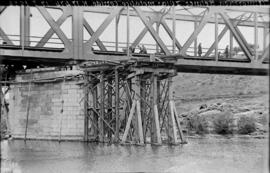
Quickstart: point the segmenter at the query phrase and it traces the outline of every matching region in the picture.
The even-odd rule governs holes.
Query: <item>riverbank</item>
[[[260,136],[267,135],[269,131],[269,81],[268,77],[251,76],[227,75],[194,74],[193,74],[183,73],[175,77],[174,81],[175,100],[179,118],[182,123],[182,127],[187,135],[191,135],[218,134],[226,134]]]
[[[267,96],[257,96],[257,97],[246,99],[241,98],[219,99],[215,99],[207,101],[202,104],[198,104],[197,107],[187,112],[182,113],[178,115],[182,125],[185,133],[192,136],[197,135],[213,134],[230,135],[244,135],[251,136],[259,138],[267,135],[269,131],[269,123],[268,116],[269,118],[268,108],[266,105],[268,99]],[[186,101],[185,105],[190,104],[194,104],[194,102],[187,103]],[[180,105],[183,106],[183,103]]]

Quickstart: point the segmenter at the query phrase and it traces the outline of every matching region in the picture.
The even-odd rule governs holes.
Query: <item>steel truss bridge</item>
[[[163,143],[175,144],[186,143],[181,127],[174,101],[172,89],[172,77],[181,72],[253,75],[268,75],[269,65],[269,42],[267,38],[269,34],[269,7],[263,7],[165,7],[158,10],[147,10],[143,7],[70,7],[32,7],[20,6],[19,27],[19,35],[11,35],[1,27],[10,19],[6,18],[1,24],[0,33],[2,44],[0,48],[0,62],[8,68],[1,68],[4,71],[21,69],[24,64],[29,68],[34,68],[38,66],[79,65],[84,72],[82,85],[84,89],[84,140],[88,141],[129,143],[143,145],[148,142],[159,145]],[[34,8],[49,25],[48,31],[42,36],[34,36],[31,32],[30,23],[33,17],[32,11]],[[213,24],[214,32],[209,32],[209,37],[213,34],[214,40],[211,46],[200,50],[198,37],[200,33],[209,24]],[[176,36],[178,30],[176,24],[181,21],[192,22],[194,29],[185,42]],[[101,21],[99,26],[95,30],[86,17],[85,13],[106,15],[105,19]],[[144,44],[148,52],[138,53],[137,45],[142,45],[142,41],[148,32],[156,42],[152,44]],[[248,35],[242,33],[238,27],[248,27],[254,29],[254,46],[250,45],[247,40]],[[143,23],[143,28],[135,28],[141,30],[134,39],[131,30],[132,18],[136,18]],[[228,31],[229,34],[228,52],[224,54],[224,47],[220,48],[219,43]],[[67,19],[71,19],[71,33],[67,33],[61,26]],[[107,28],[115,41],[111,42],[101,37]],[[120,28],[126,28],[126,42],[120,42]],[[165,39],[161,35],[161,26],[170,39],[171,45],[166,44]],[[48,11],[52,9],[60,10],[62,13],[59,18],[55,19],[53,14]],[[262,30],[262,42],[263,47],[259,50],[259,30]],[[29,84],[28,103],[30,102],[32,81],[25,81]],[[0,7],[0,18],[4,13],[10,7]],[[0,110],[4,104],[2,91],[0,97]],[[239,46],[237,52],[234,46],[234,38]],[[120,18],[125,18],[126,24],[121,25]],[[85,33],[90,34],[89,38],[85,38]],[[26,133],[27,129],[28,112],[26,120]],[[112,23],[114,29],[110,28]]]
[[[20,23],[19,34],[15,36],[10,34],[0,27],[0,37],[3,43],[0,47],[0,62],[3,64],[12,64],[16,66],[21,66],[21,64],[28,64],[28,67],[45,64],[46,65],[53,65],[71,63],[75,63],[87,60],[110,61],[125,61],[133,58],[143,60],[150,59],[150,54],[159,60],[173,62],[176,64],[178,72],[220,73],[227,74],[268,75],[269,49],[269,42],[267,38],[269,35],[269,8],[266,6],[257,7],[253,6],[248,7],[226,6],[217,7],[213,6],[207,7],[165,7],[158,10],[147,10],[146,7],[94,7],[62,6],[36,7],[22,6],[17,7],[20,11],[19,21],[13,21]],[[209,24],[213,24],[214,28],[214,33],[209,33],[209,37],[214,35],[214,40],[212,44],[209,48],[203,48],[202,56],[198,56],[198,34]],[[30,22],[34,22],[31,10],[36,9],[49,26],[48,31],[43,35],[35,36],[31,32]],[[194,26],[193,32],[183,44],[179,44],[182,42],[181,37],[176,37],[177,29],[176,24],[181,21],[193,22]],[[149,54],[141,54],[137,53],[137,47],[148,33],[156,40],[154,44],[145,45]],[[100,14],[107,15],[95,31],[89,22],[86,14]],[[137,28],[142,31],[134,38],[131,38],[131,18],[138,18],[143,24],[144,28]],[[219,48],[219,42],[228,31],[230,35],[229,48],[228,56],[225,57],[218,52],[224,52],[224,47]],[[238,27],[252,27],[254,31],[254,45],[252,49],[246,38],[251,36],[243,34]],[[102,33],[112,25],[114,32],[110,34],[116,39],[112,42],[101,40]],[[119,42],[119,27],[126,27],[126,42]],[[159,34],[161,27],[163,27],[166,33],[171,40],[171,45],[165,44],[165,40]],[[71,33],[67,33],[61,26],[67,19],[71,19]],[[263,47],[259,52],[258,46],[259,30],[262,29]],[[234,40],[237,42],[243,55],[236,56],[234,50]],[[63,12],[58,19],[53,19],[54,15],[48,11],[54,9]],[[0,16],[4,14],[10,7],[0,6]],[[123,52],[122,49],[128,49],[128,47],[135,48],[135,54],[128,51]],[[125,18],[127,24],[119,26],[119,22],[120,18]],[[5,24],[9,19],[2,19],[0,26]],[[54,39],[57,46],[48,46]],[[91,37],[86,39],[84,29]],[[51,38],[55,34],[57,38]],[[219,28],[223,28],[220,33]],[[72,35],[69,39],[67,35]]]

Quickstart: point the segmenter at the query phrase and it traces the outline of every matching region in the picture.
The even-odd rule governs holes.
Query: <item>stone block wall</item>
[[[73,70],[57,71],[53,70],[47,71],[42,70],[42,71],[31,72],[19,74],[16,77],[16,82],[23,82],[28,81],[31,79],[49,79],[44,82],[32,83],[30,88],[29,97],[28,96],[29,83],[20,83],[11,85],[11,88],[9,98],[9,119],[11,134],[14,138],[24,138],[26,126],[28,98],[30,98],[27,134],[27,138],[34,139],[52,139],[57,140],[61,137],[62,140],[83,140],[84,130],[84,112],[83,91],[83,87],[78,84],[83,81],[79,78],[62,80],[62,76],[69,76],[81,74],[83,73],[78,70]],[[60,80],[51,80],[54,78],[58,78]]]

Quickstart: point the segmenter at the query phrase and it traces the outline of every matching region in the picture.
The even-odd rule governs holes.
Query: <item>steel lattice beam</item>
[[[176,14],[176,20],[193,22],[199,20],[199,21],[202,20],[203,17],[198,15],[190,15],[180,14]],[[111,10],[110,8],[98,7],[85,7],[85,11],[90,12],[97,13],[108,14],[112,11]],[[240,25],[239,23],[239,26],[254,26],[254,22],[246,21],[242,21]],[[143,13],[151,18],[153,18],[156,16],[156,12],[147,11],[143,11]],[[258,27],[263,27],[268,26],[269,28],[269,23],[267,22],[258,22]],[[130,16],[137,16],[136,12],[134,11],[130,11]],[[168,14],[164,16],[164,18],[169,19],[171,19],[171,15],[169,14]],[[214,18],[210,18],[209,21],[209,23],[215,23],[215,22]],[[126,15],[127,13],[126,9],[125,11],[124,9],[121,14],[122,15]],[[221,24],[225,24],[226,23],[222,20],[217,21]],[[222,7],[224,10],[229,11],[230,8],[226,8]],[[263,11],[269,13],[269,10],[265,10]],[[215,7],[211,7],[209,8],[213,8]],[[257,12],[259,12],[258,9]],[[235,9],[234,11],[236,11]],[[252,10],[251,12],[253,12]]]
[[[64,44],[65,45],[65,49],[66,49],[70,51],[71,51],[71,44],[69,40],[62,30],[61,30],[59,25],[57,24],[49,13],[46,9],[45,7],[37,7],[40,12],[54,31],[56,34],[61,40]]]
[[[91,48],[94,42],[96,42],[96,41],[106,28],[111,22],[113,19],[114,18],[119,14],[123,7],[115,7],[113,11],[110,14],[103,22],[92,36],[85,44],[85,50],[90,50],[91,52]]]
[[[164,44],[162,40],[155,31],[149,22],[146,18],[142,11],[141,12],[140,8],[136,7],[134,7],[135,10],[141,19],[144,24],[147,28],[155,40],[161,48],[165,53],[165,54],[169,55],[170,53],[170,52],[167,48],[165,44]]]
[[[27,63],[32,61],[36,63],[41,62],[60,62],[74,63],[86,60],[105,60],[116,61],[129,60],[131,57],[125,56],[125,52],[116,52],[108,51],[105,41],[100,40],[101,35],[116,16],[116,27],[118,27],[120,16],[127,15],[126,11],[123,7],[105,8],[97,7],[93,8],[87,7],[30,7],[37,8],[51,28],[48,31],[35,46],[30,46],[29,19],[30,15],[28,7],[20,7],[22,16],[21,17],[20,46],[15,45],[6,33],[0,27],[0,34],[3,41],[7,44],[0,47],[0,60],[4,63],[15,63],[22,62]],[[246,41],[245,37],[236,26],[245,26],[243,19],[239,17],[245,14],[240,15],[237,20],[231,18],[226,14],[231,8],[217,7],[207,7],[208,11],[204,17],[198,16],[189,16],[189,20],[199,24],[195,29],[193,33],[182,47],[177,38],[175,38],[176,32],[174,25],[172,31],[165,21],[169,19],[182,20],[186,21],[182,15],[176,14],[172,16],[161,12],[151,12],[143,11],[138,7],[134,7],[134,10],[130,9],[130,16],[136,16],[142,21],[145,26],[130,47],[135,48],[144,37],[147,32],[150,32],[156,42],[156,49],[158,54],[160,46],[165,55],[171,55],[171,50],[168,50],[169,46],[164,44],[164,40],[161,39],[159,29],[161,24],[169,36],[173,41],[173,44],[180,50],[180,54],[173,54],[178,58],[192,58],[188,61],[196,63],[194,57],[186,55],[187,50],[194,40],[194,56],[198,50],[196,44],[198,35],[207,23],[213,22],[213,16],[220,13],[221,18],[217,18],[216,25],[225,24],[223,31],[218,35],[215,43],[209,48],[204,57],[210,61],[217,61],[227,67],[228,62],[234,63],[237,60],[239,69],[247,64],[248,68],[253,69],[252,63],[235,59],[231,57],[225,60],[219,59],[209,59],[210,53],[215,49],[218,51],[217,43],[225,34],[228,29],[231,33],[230,46],[230,52],[232,49],[232,37],[233,35],[248,59],[253,62],[253,52]],[[98,12],[106,14],[110,13],[96,31],[94,31],[82,14],[88,12]],[[57,35],[64,44],[64,49],[56,49],[44,47],[48,42],[54,33]],[[72,17],[72,40],[68,39],[64,32],[60,27],[65,22],[68,17]],[[264,22],[259,21],[260,11],[253,21],[248,22],[249,26],[263,27],[265,38],[267,35],[267,28]],[[258,51],[256,56],[261,58],[256,63],[268,63],[267,58],[267,53],[266,38],[263,42],[264,47],[262,55]],[[47,10],[47,8],[60,9],[64,13],[55,21]],[[83,38],[83,26],[89,33],[91,37],[85,44]],[[140,55],[132,53],[130,55],[138,59],[148,59],[150,55]],[[96,41],[100,51],[92,51],[91,48]],[[118,50],[118,32],[116,31],[116,37],[115,50]],[[152,28],[154,23],[157,23],[157,29]],[[265,70],[263,64],[261,70]],[[168,58],[163,58],[163,60],[167,61]],[[2,11],[6,8],[1,7]],[[232,9],[234,12],[236,9]]]

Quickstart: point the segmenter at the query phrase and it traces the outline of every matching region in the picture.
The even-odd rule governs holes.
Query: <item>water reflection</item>
[[[14,140],[1,142],[1,151],[2,157],[1,172],[30,172],[28,173],[45,172],[65,172],[69,173],[78,172],[129,172],[142,171],[146,172],[150,171],[155,172],[183,172],[198,173],[205,172],[209,173],[224,172],[236,172],[234,173],[248,172],[259,173],[264,172],[267,161],[266,155],[267,153],[268,140],[264,139],[218,138],[202,138],[200,139],[189,139],[189,143],[185,145],[175,146],[156,146],[146,145],[145,147],[139,146],[128,146],[101,144],[94,143],[72,142],[61,142],[61,143],[50,141],[30,141]]]

